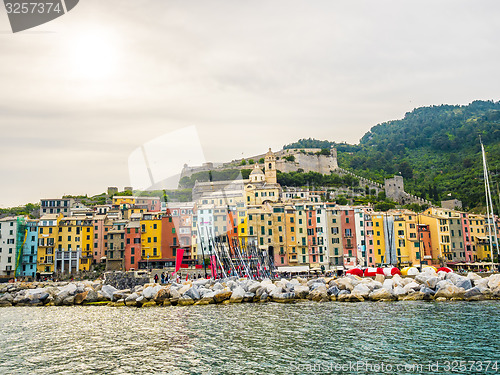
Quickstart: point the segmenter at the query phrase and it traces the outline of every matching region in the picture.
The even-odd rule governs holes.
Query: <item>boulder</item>
[[[169,288],[161,288],[156,294],[154,297],[154,301],[158,304],[162,304],[165,300],[167,300],[171,297],[170,290]],[[136,294],[138,293],[133,293]]]
[[[294,292],[287,292],[285,293],[281,293],[272,297],[272,299],[274,302],[283,303],[289,303],[294,302],[295,298],[296,297]]]
[[[157,285],[155,286],[148,286],[143,290],[142,294],[144,297],[145,298],[149,300],[154,298],[155,296],[162,287],[163,286]]]
[[[90,303],[97,302],[101,299],[99,299],[99,294],[95,290],[91,290],[89,291],[88,291],[83,301],[81,302],[86,303]]]
[[[412,301],[423,300],[426,294],[420,291],[415,291],[417,292],[413,292],[406,296],[401,300],[406,301]]]
[[[125,305],[130,306],[136,306],[137,304],[136,300],[139,298],[139,294],[135,292],[126,297],[124,301]],[[142,297],[143,299],[145,298],[143,297]]]
[[[155,307],[157,306],[155,302],[153,301],[147,301],[140,305],[142,308]],[[145,301],[147,300],[145,299],[144,299]]]
[[[472,288],[472,284],[470,279],[464,277],[457,281],[456,286],[463,289],[468,290]]]
[[[364,284],[359,283],[361,284],[356,285],[351,293],[358,293],[361,297],[365,298],[369,295],[371,291],[369,287]]]
[[[260,297],[259,302],[268,302],[269,298],[268,294],[267,293],[263,293]]]
[[[392,299],[393,297],[392,293],[387,289],[385,288],[379,288],[370,293],[368,297],[372,300],[375,301],[377,301],[383,299]]]
[[[223,290],[219,290],[215,293],[214,298],[214,299],[216,303],[220,303],[224,301],[224,300],[228,300],[231,297],[232,293],[231,291],[224,289]]]
[[[482,278],[482,277],[473,272],[469,272],[466,277],[472,281],[479,280],[483,279]]]
[[[67,284],[67,285],[61,288],[60,289],[61,292],[67,292],[67,295],[75,295],[77,292],[77,287],[75,284],[71,283],[72,284]]]
[[[247,291],[251,293],[256,293],[257,289],[259,289],[261,287],[261,283],[256,281],[251,281],[247,286]]]
[[[103,296],[107,299],[112,300],[114,291],[115,292],[118,291],[117,289],[110,285],[103,285],[101,289],[101,292]],[[75,289],[76,291],[76,286]]]
[[[231,295],[230,300],[231,303],[240,303],[242,302],[245,295],[245,290],[240,286],[238,286],[234,288]]]
[[[449,284],[444,287],[440,289],[435,293],[434,298],[444,297],[445,298],[450,299],[454,297],[463,297],[465,293],[465,290],[454,285]]]
[[[364,297],[358,290],[354,289],[347,298],[347,301],[350,302],[362,302],[365,300]]]
[[[253,301],[255,297],[255,293],[247,292],[246,292],[243,299],[243,302],[253,302]]]
[[[14,298],[10,293],[7,292],[1,296],[0,297],[0,301],[5,301],[11,303],[13,302]]]
[[[74,304],[75,304],[79,305],[83,303],[83,302],[87,296],[89,292],[90,291],[87,291],[83,292],[76,294],[74,300]]]
[[[438,277],[432,276],[434,277],[429,277],[424,283],[427,287],[431,289],[435,289],[435,288],[437,284],[440,280]]]
[[[413,281],[404,286],[403,289],[404,289],[406,293],[410,293],[410,292],[418,290],[420,287],[421,286],[417,283]]]
[[[393,286],[393,280],[391,279],[386,279],[383,283],[382,287],[390,292],[392,292]]]
[[[374,280],[383,284],[385,280],[385,276],[382,274],[376,274]]]
[[[344,277],[344,278],[337,279],[336,282],[340,290],[346,290],[350,291],[354,289],[354,287],[351,281],[351,279],[347,278]]]
[[[62,305],[70,306],[74,304],[75,296],[71,295],[69,295],[62,301]]]
[[[488,284],[487,284],[490,290],[491,288],[492,292],[494,289],[500,288],[500,274],[493,274],[495,275],[491,275],[488,279]]]
[[[201,297],[199,293],[197,288],[194,286],[190,288],[184,293],[184,296],[187,296],[196,301],[197,300],[201,299]]]
[[[470,299],[475,297],[478,296],[482,296],[483,294],[480,288],[478,287],[474,287],[469,289],[465,292],[463,297],[466,299]]]
[[[393,294],[396,298],[400,298],[401,296],[405,296],[407,293],[404,288],[398,285],[398,286],[395,287],[392,292]]]
[[[327,291],[326,286],[323,285],[310,292],[307,297],[309,299],[318,302],[324,300],[329,300]]]
[[[306,285],[295,285],[295,286],[293,289],[294,292],[297,297],[303,299],[307,298],[307,294],[308,295],[310,291],[308,286]],[[337,288],[336,286],[333,288]]]
[[[311,287],[311,285],[316,284],[321,284],[325,285],[325,279],[323,278],[315,278],[317,279],[312,279],[307,282],[307,286]]]
[[[337,296],[340,292],[340,291],[336,285],[335,286],[331,286],[327,291],[328,295],[333,296]],[[302,297],[300,298],[304,298],[306,297]]]
[[[185,294],[181,296],[182,297],[178,299],[178,305],[183,306],[192,305],[194,304],[194,300],[190,297],[187,295]]]

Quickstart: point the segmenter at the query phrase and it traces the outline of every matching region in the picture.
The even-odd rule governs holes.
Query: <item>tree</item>
[[[253,159],[249,159],[248,162],[251,166],[252,165],[256,163],[255,162]]]
[[[409,179],[413,178],[413,171],[410,165],[407,161],[404,161],[399,164],[399,170],[401,174],[405,179]]]
[[[263,164],[265,161],[265,159],[264,158],[260,158],[258,162],[259,164]]]
[[[242,166],[247,165],[247,164],[246,160],[243,159],[240,164]]]

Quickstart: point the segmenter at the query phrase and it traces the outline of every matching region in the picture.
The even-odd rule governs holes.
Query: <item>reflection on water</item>
[[[382,303],[343,303],[253,304],[171,307],[142,309],[95,306],[83,307],[16,307],[0,309],[0,324],[2,335],[0,343],[0,374],[128,374],[133,373],[156,374],[275,374],[308,373],[313,364],[320,374],[335,363],[346,363],[361,360],[371,363],[388,363],[392,364],[423,363],[451,360],[500,360],[500,301],[486,301],[475,303],[436,303],[414,302]]]

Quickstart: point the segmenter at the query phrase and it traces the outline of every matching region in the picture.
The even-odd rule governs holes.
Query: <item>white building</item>
[[[17,219],[12,217],[8,217],[6,218],[0,219],[0,277],[14,277],[16,264],[16,246],[17,224]]]

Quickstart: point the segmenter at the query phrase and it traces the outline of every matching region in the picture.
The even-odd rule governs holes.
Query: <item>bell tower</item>
[[[276,158],[274,154],[271,150],[271,148],[268,149],[270,150],[266,153],[265,158],[265,177],[266,183],[272,184],[276,184],[277,182],[276,165]]]

